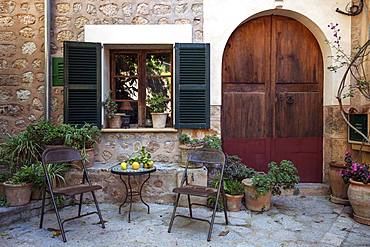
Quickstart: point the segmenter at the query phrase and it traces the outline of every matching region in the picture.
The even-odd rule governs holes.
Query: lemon
[[[133,162],[132,165],[131,164],[133,170],[138,170],[140,168],[140,164],[137,162]]]
[[[127,168],[127,163],[126,162],[122,162],[120,165],[122,170],[126,170]]]
[[[147,163],[151,166],[152,166],[154,162],[151,160]]]

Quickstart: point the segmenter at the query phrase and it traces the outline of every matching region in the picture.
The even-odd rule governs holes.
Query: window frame
[[[129,49],[109,49],[109,63],[110,67],[109,74],[109,85],[111,91],[115,90],[116,86],[115,63],[114,58],[116,54],[137,54],[138,58],[138,68],[137,72],[138,86],[138,97],[137,101],[138,107],[138,127],[145,127],[146,113],[146,100],[147,78],[148,78],[146,66],[146,58],[147,54],[151,54],[168,53],[170,57],[170,76],[157,76],[160,77],[170,78],[171,84],[170,89],[171,102],[171,106],[170,117],[172,121],[170,126],[166,127],[172,128],[174,123],[173,118],[174,106],[173,102],[174,102],[173,94],[174,80],[173,70],[174,66],[174,58],[173,49],[167,48],[161,49],[157,48],[151,49],[152,48]],[[114,92],[112,96],[113,101],[118,102],[136,102],[136,100],[117,100]]]

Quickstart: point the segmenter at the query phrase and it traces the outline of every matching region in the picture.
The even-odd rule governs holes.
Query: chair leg
[[[168,230],[168,233],[172,232],[171,231],[175,216],[176,212],[176,211],[180,197],[180,194],[178,194],[176,200],[174,204],[174,207],[170,222]]]
[[[99,206],[94,192],[94,191],[91,192],[95,203],[95,204],[98,214],[100,221],[101,224],[103,229],[105,228],[104,220],[103,220]]]
[[[62,223],[61,220],[58,209],[56,203],[55,198],[53,193],[51,191],[50,195],[51,193],[51,198],[54,209],[56,214],[57,220],[59,225],[63,240],[63,242],[64,242],[68,241],[66,239],[64,228]]]
[[[223,189],[222,193],[223,201],[224,214],[225,218],[225,224],[228,225],[228,221],[227,210],[227,205],[225,192]]]
[[[187,195],[188,199],[188,204],[190,217],[192,217],[192,208],[191,204],[190,195]]]
[[[46,192],[46,188],[44,187],[42,191],[42,201],[41,212],[40,221],[39,228],[42,228],[43,227],[43,223],[45,208],[45,202]]]
[[[80,196],[79,206],[78,211],[78,216],[82,215],[81,214],[82,205],[83,197],[83,193],[81,193]]]

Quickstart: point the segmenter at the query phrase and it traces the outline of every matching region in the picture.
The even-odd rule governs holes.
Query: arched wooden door
[[[311,32],[301,23],[291,18],[280,16],[264,16],[249,21],[237,28],[230,37],[224,51],[222,75],[223,90],[222,107],[222,130],[223,148],[226,153],[239,155],[246,164],[259,170],[267,171],[267,164],[271,161],[279,162],[283,159],[292,160],[298,168],[302,182],[322,182],[323,104],[322,94],[323,86],[323,65],[322,54],[317,41]]]

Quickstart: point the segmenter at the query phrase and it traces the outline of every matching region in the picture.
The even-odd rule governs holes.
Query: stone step
[[[40,214],[41,205],[41,201],[37,200],[33,200],[28,204],[23,206],[9,207],[0,207],[0,226],[7,225],[17,221],[24,220],[25,220],[33,216],[36,216]]]
[[[299,183],[296,189],[288,190],[283,190],[281,195],[286,196],[294,195],[311,196],[328,196],[330,193],[330,187],[328,184],[320,183]]]

